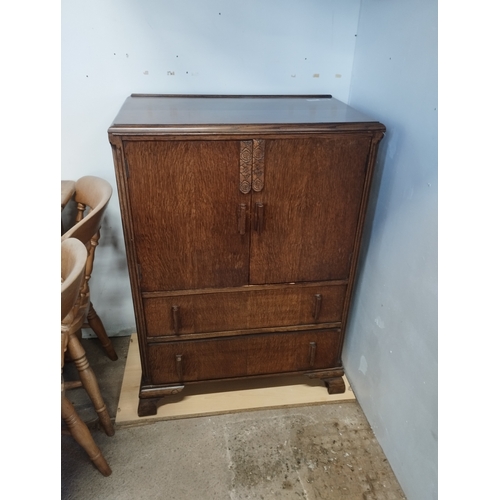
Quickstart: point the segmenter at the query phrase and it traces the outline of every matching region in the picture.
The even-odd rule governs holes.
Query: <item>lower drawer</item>
[[[148,337],[224,331],[240,331],[250,329],[304,325],[316,323],[332,323],[341,321],[347,285],[316,285],[312,286],[295,285],[291,286],[254,289],[186,295],[176,295],[153,298],[145,298],[143,302]]]
[[[228,337],[221,339],[198,340],[152,344],[148,346],[147,356],[152,384],[166,384],[250,376],[324,369],[340,366],[341,342],[340,329],[293,332]]]

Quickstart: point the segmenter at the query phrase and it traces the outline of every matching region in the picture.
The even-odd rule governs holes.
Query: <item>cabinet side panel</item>
[[[117,184],[120,209],[124,234],[127,259],[132,296],[134,307],[134,312],[140,350],[140,355],[142,371],[142,377],[145,382],[149,384],[149,364],[147,359],[146,338],[146,329],[143,311],[135,254],[133,228],[131,220],[131,210],[127,187],[127,178],[125,162],[123,151],[123,144],[121,138],[117,136],[109,135],[110,144],[111,144]]]
[[[245,226],[245,215],[242,211],[242,205],[248,199],[239,190],[239,163],[240,145],[238,141],[131,141],[125,144],[125,152],[129,175],[128,186],[131,203],[137,259],[141,272],[141,287],[142,291],[175,290],[214,287],[239,286],[248,282],[248,265],[249,239]]]

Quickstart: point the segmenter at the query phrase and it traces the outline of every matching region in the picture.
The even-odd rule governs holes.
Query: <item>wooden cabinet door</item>
[[[349,277],[351,256],[353,252],[365,182],[365,175],[371,140],[370,136],[361,134],[336,134],[330,136],[265,140],[264,163],[264,188],[251,196],[254,218],[259,218],[260,227],[252,232],[250,267],[250,284],[281,283],[344,279]]]
[[[142,140],[138,141],[124,141],[124,150],[128,180],[127,180],[134,236],[134,243],[142,291],[155,291],[240,286],[248,283],[249,233],[246,226],[249,208],[249,199],[239,191],[239,141],[173,140]]]

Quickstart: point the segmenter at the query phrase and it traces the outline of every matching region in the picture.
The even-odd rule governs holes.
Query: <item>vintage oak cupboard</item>
[[[178,393],[187,384],[207,381],[275,375],[302,374],[323,380],[330,393],[344,392],[341,353],[357,264],[364,220],[378,145],[386,128],[330,96],[250,96],[132,95],[126,100],[108,132],[114,158],[142,367],[138,415],[154,415],[165,396]]]

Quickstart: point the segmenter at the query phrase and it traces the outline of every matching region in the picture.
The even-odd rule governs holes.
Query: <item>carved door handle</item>
[[[238,208],[238,231],[240,235],[245,235],[246,231],[246,220],[247,206],[245,203],[241,203]]]
[[[320,294],[315,294],[314,299],[314,306],[313,315],[314,321],[318,321],[321,312],[322,302],[322,295]]]
[[[177,375],[179,379],[179,381],[182,381],[183,377],[182,357],[182,355],[181,354],[177,354],[176,357],[176,367]]]
[[[255,223],[254,228],[256,232],[260,235],[262,233],[264,226],[264,218],[265,214],[264,209],[264,204],[261,202],[257,202],[255,205]]]
[[[317,346],[315,342],[310,342],[309,345],[309,364],[312,369],[314,366],[315,361],[316,351]]]
[[[180,307],[176,305],[175,305],[171,307],[172,316],[172,320],[174,333],[179,336],[180,328]]]

